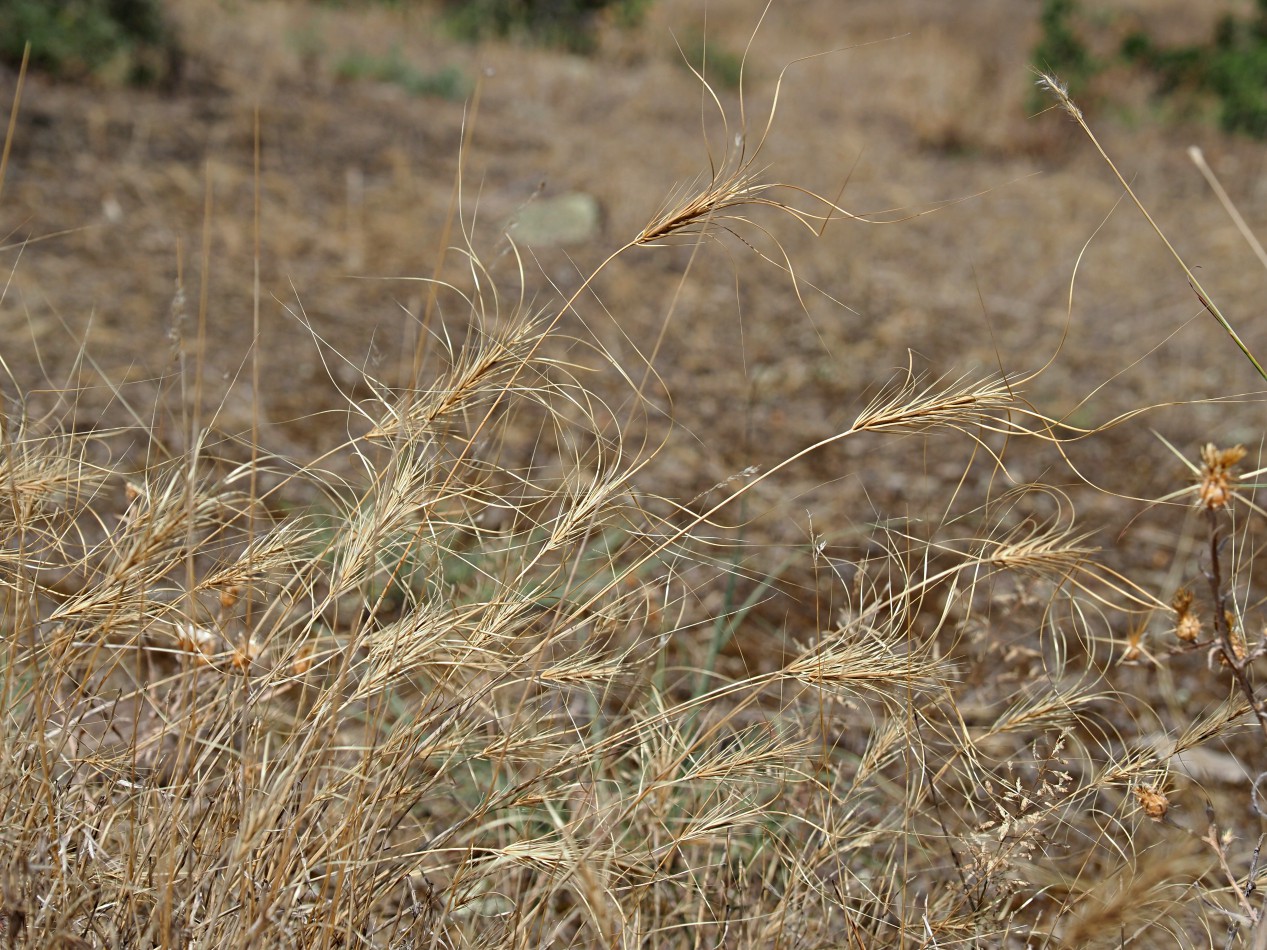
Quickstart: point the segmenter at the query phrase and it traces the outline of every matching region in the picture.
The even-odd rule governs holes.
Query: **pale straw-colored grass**
[[[3,418],[4,729],[0,733],[0,928],[13,946],[184,947],[798,947],[1194,945],[1215,932],[1210,905],[1245,913],[1224,844],[1205,849],[1154,812],[1174,753],[1235,736],[1250,700],[1195,719],[1166,754],[1131,744],[1141,713],[1113,683],[1123,622],[1162,615],[1170,599],[1107,565],[1057,488],[999,489],[967,474],[947,494],[977,496],[938,522],[877,525],[870,554],[846,564],[815,536],[796,553],[807,576],[832,578],[814,626],[792,613],[764,649],[727,657],[701,633],[716,619],[728,564],[716,551],[742,500],[829,445],[872,439],[874,467],[893,438],[961,437],[1004,473],[1009,442],[1053,439],[1054,423],[1022,400],[1023,379],[999,375],[929,379],[911,369],[869,401],[852,424],[697,506],[672,504],[638,481],[654,448],[623,438],[618,414],[589,391],[557,328],[582,291],[543,312],[500,300],[469,245],[467,278],[433,285],[449,307],[464,307],[470,333],[433,350],[405,393],[367,377],[370,400],[348,404],[350,471],[330,475],[330,458],[287,468],[255,450],[247,467],[218,463],[195,424],[184,456],[128,473],[108,460],[119,431],[70,437],[57,419]],[[669,239],[741,236],[750,208],[785,210],[748,155],[660,213],[616,254]],[[628,367],[608,366],[636,406],[645,396]],[[1053,517],[1030,513],[1038,498],[1060,502]],[[325,499],[320,506],[287,507],[290,496]],[[522,431],[534,433],[528,452],[512,450]],[[826,201],[820,223],[842,211]]]

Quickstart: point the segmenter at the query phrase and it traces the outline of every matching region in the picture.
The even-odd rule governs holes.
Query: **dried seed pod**
[[[1200,639],[1202,628],[1201,620],[1194,614],[1190,613],[1181,618],[1176,627],[1176,637],[1185,642],[1194,642]]]
[[[291,669],[294,675],[301,676],[305,674],[312,668],[314,661],[314,650],[312,644],[304,644],[297,652],[291,664]]]
[[[1190,588],[1184,587],[1177,590],[1174,595],[1171,602],[1171,606],[1180,620],[1189,613],[1192,604],[1194,599],[1194,595]]]
[[[1228,637],[1233,657],[1238,663],[1242,663],[1246,660],[1248,652],[1246,642],[1238,617],[1230,610],[1225,610],[1224,616],[1228,631]],[[1222,657],[1224,663],[1228,662],[1226,657]]]

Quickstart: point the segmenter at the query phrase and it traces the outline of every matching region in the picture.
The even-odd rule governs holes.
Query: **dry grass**
[[[127,423],[83,427],[75,384],[45,413],[12,372],[0,430],[0,618],[4,635],[0,749],[0,932],[10,946],[159,947],[923,947],[1254,946],[1266,938],[1254,840],[1267,708],[1262,699],[1254,556],[1262,513],[1242,449],[1206,447],[1155,505],[1174,557],[1166,574],[1117,561],[1096,542],[1099,521],[1075,514],[1068,475],[1021,479],[1037,458],[1065,460],[1151,408],[1133,404],[1104,425],[1079,425],[1035,403],[1049,370],[929,376],[913,360],[846,422],[759,470],[741,470],[685,504],[654,481],[671,443],[650,437],[673,407],[655,361],[601,339],[574,318],[602,303],[594,288],[629,255],[687,251],[685,274],[662,275],[669,311],[688,295],[697,253],[714,246],[765,269],[807,312],[835,288],[799,266],[796,232],[888,221],[770,178],[759,161],[772,124],[748,147],[742,110],[738,152],[723,151],[699,185],[650,215],[547,304],[528,293],[534,259],[510,244],[483,254],[468,205],[441,230],[463,237],[420,286],[404,382],[323,342],[319,322],[296,310],[344,403],[312,425],[346,434],[307,460],[269,448],[267,426],[230,439],[205,401],[213,326],[203,283],[196,329],[174,303],[174,372],[143,411],[122,380],[105,382]],[[830,468],[861,442],[871,471],[902,471],[911,447],[964,464],[934,485],[933,516],[877,518],[855,548],[808,520],[780,570],[763,558],[750,503],[794,495],[791,479],[814,464]],[[242,376],[280,371],[256,348]],[[779,619],[768,605],[790,589],[800,601]],[[1198,304],[1232,326],[1202,289]],[[706,92],[724,126],[728,103]]]

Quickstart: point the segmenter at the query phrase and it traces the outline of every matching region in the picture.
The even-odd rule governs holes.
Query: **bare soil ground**
[[[603,235],[581,247],[535,248],[525,268],[529,299],[572,289],[604,255],[634,234],[673,188],[697,178],[724,146],[713,113],[672,38],[704,36],[719,55],[742,53],[758,24],[760,4],[709,4],[661,2],[638,32],[610,31],[598,56],[585,59],[509,45],[455,46],[427,13],[263,3],[236,9],[194,2],[177,7],[190,55],[184,81],[171,93],[62,87],[32,76],[22,106],[5,206],[12,277],[2,312],[15,375],[25,383],[59,384],[82,342],[110,380],[158,382],[171,374],[171,303],[182,267],[189,314],[197,313],[205,185],[212,187],[206,399],[214,406],[236,388],[251,330],[253,115],[259,105],[262,148],[263,349],[286,354],[288,373],[271,375],[261,399],[268,418],[301,442],[321,441],[313,407],[342,404],[296,311],[301,305],[312,328],[353,363],[371,359],[387,378],[423,292],[408,280],[433,273],[456,172],[465,103],[411,96],[389,83],[336,81],[333,67],[346,51],[401,52],[424,71],[452,65],[484,84],[465,166],[463,209],[477,251],[504,266],[502,230],[534,195],[580,190],[596,195],[606,212]],[[752,42],[745,79],[748,147],[762,134],[776,81],[789,63],[766,153],[771,177],[836,197],[851,212],[936,213],[884,227],[837,220],[820,239],[782,225],[775,233],[796,265],[803,302],[787,277],[740,245],[705,249],[691,263],[695,276],[667,326],[662,371],[696,446],[698,484],[783,455],[834,424],[914,352],[934,374],[1000,364],[1011,373],[1037,369],[1066,344],[1035,390],[1045,409],[1058,415],[1121,370],[1085,417],[1154,399],[1210,396],[1212,383],[1252,388],[1253,380],[1200,319],[1192,296],[1137,213],[1115,207],[1121,192],[1063,115],[1033,115],[1028,57],[1037,26],[1008,3],[979,3],[963,9],[913,1],[881,5],[775,4]],[[1199,142],[1253,224],[1262,150],[1205,126],[1166,127],[1127,91],[1130,126],[1093,112],[1106,141],[1156,215],[1235,315],[1259,292],[1260,271],[1186,158],[1185,146]],[[688,252],[623,259],[595,290],[610,315],[581,313],[593,334],[648,348],[659,330]],[[229,395],[219,424],[234,431],[250,394]],[[733,135],[740,130],[739,96],[721,88]],[[1150,4],[1149,23],[1179,18],[1182,5]],[[1094,237],[1081,264],[1070,315],[1069,292],[1079,251]],[[756,448],[735,437],[747,428],[764,433]]]
[[[466,117],[472,132],[464,161],[460,215],[473,247],[507,288],[520,281],[502,232],[534,196],[586,191],[602,203],[604,232],[580,246],[523,248],[525,299],[541,305],[572,290],[612,250],[633,236],[674,188],[696,180],[730,144],[681,51],[705,36],[716,57],[747,55],[744,92],[718,85],[731,136],[762,140],[776,87],[779,107],[763,149],[769,176],[835,198],[847,210],[900,224],[834,220],[820,238],[782,219],[765,222],[795,268],[795,280],[741,241],[621,257],[577,307],[575,333],[619,352],[653,350],[676,431],[647,474],[647,489],[683,501],[751,466],[766,467],[843,426],[878,387],[909,363],[935,377],[997,369],[1021,375],[1046,367],[1024,390],[1043,412],[1085,428],[1141,406],[1256,389],[1255,376],[1204,314],[1172,261],[1066,116],[1036,112],[1029,58],[1037,17],[1009,2],[776,3],[764,19],[756,2],[659,2],[638,31],[607,30],[598,54],[588,59],[513,44],[455,45],[428,10],[356,9],[265,2],[239,8],[194,1],[174,7],[188,53],[184,78],[172,92],[76,88],[31,77],[24,98],[4,205],[10,278],[0,309],[9,369],[37,412],[73,398],[79,425],[136,414],[178,442],[173,403],[157,398],[181,365],[204,361],[204,403],[222,434],[246,434],[258,406],[271,450],[301,458],[339,443],[348,431],[328,413],[344,409],[363,367],[392,385],[409,369],[426,286],[443,247],[461,236],[445,229]],[[1265,275],[1186,157],[1186,146],[1199,142],[1252,226],[1263,201],[1261,147],[1220,134],[1208,123],[1172,124],[1129,76],[1092,120],[1154,214],[1230,315],[1253,314]],[[857,456],[828,451],[791,470],[764,501],[773,538],[805,540],[805,510],[832,537],[885,517],[936,511],[962,473],[963,458],[915,450],[907,465],[868,472],[868,446]],[[1071,451],[1082,476],[1106,491],[1079,494],[1122,527],[1138,512],[1112,495],[1163,495],[1184,473],[1149,428],[1190,449],[1199,438],[1255,442],[1254,418],[1221,404],[1153,415]],[[413,96],[391,83],[337,80],[336,65],[352,52],[388,57],[394,50],[424,73],[450,66],[483,83],[479,105]],[[260,240],[262,392],[252,393],[247,366],[253,311],[253,115],[258,106],[262,157]],[[1205,35],[1219,12],[1160,2],[1133,5],[1136,16],[1160,37]],[[1015,462],[1012,478],[1080,482],[1056,457]],[[205,352],[195,353],[205,224],[209,233]],[[1252,349],[1267,332],[1248,320],[1240,328]]]

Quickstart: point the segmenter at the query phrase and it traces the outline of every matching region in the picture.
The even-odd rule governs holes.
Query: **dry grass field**
[[[1259,861],[1267,739],[1260,477],[1264,380],[1213,315],[1222,313],[1249,353],[1267,359],[1266,271],[1248,235],[1267,233],[1263,144],[1219,132],[1207,108],[1156,102],[1143,76],[1110,69],[1079,103],[1111,166],[1055,95],[1035,91],[1036,1],[657,0],[636,30],[606,24],[587,58],[514,42],[456,43],[429,6],[187,0],[169,5],[185,51],[180,80],[150,92],[0,71],[0,92],[15,108],[0,179],[0,632],[0,936],[8,947],[1267,947]],[[1207,35],[1219,14],[1248,4],[1118,0],[1098,6],[1105,49],[1132,23],[1172,41]],[[575,194],[598,211],[570,236],[541,228],[542,211]],[[1188,152],[1197,145],[1227,197],[1222,202]]]

